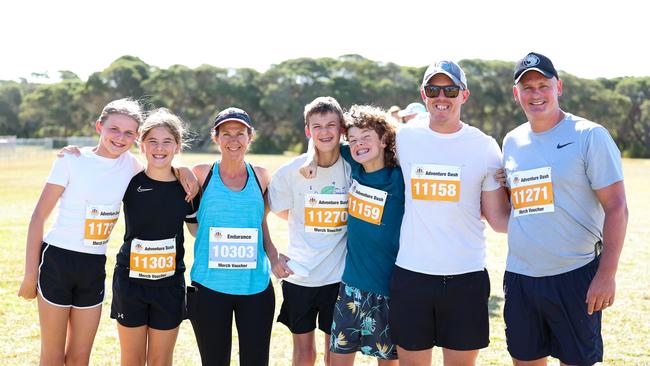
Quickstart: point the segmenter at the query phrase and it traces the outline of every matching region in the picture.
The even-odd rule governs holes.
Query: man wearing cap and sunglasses
[[[602,310],[613,305],[615,294],[615,275],[624,240],[628,216],[622,170],[620,152],[606,129],[595,123],[563,111],[558,104],[564,88],[550,59],[538,53],[530,52],[515,65],[513,94],[529,120],[507,134],[503,143],[503,159],[513,207],[508,226],[508,254],[504,279],[505,306],[504,311],[508,349],[516,365],[546,365],[548,355],[556,357],[564,364],[590,365],[603,360],[603,344],[601,333]]]
[[[489,340],[488,300],[490,291],[489,277],[486,270],[484,224],[481,220],[482,214],[494,230],[505,233],[510,208],[505,191],[495,178],[495,172],[501,165],[501,153],[498,145],[493,138],[460,120],[461,107],[468,99],[470,94],[465,74],[459,65],[452,61],[439,61],[426,69],[421,88],[421,94],[428,113],[420,114],[397,133],[397,150],[406,188],[405,195],[405,212],[401,228],[400,247],[390,288],[391,294],[390,322],[401,365],[431,365],[433,346],[442,347],[445,365],[474,365],[480,349],[487,347]]]

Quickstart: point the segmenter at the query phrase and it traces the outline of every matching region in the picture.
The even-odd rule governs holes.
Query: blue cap
[[[466,76],[464,72],[460,66],[456,63],[452,61],[446,60],[442,60],[430,65],[425,72],[422,83],[423,88],[427,84],[430,79],[437,74],[444,74],[448,76],[455,84],[463,89],[467,89],[467,81]]]

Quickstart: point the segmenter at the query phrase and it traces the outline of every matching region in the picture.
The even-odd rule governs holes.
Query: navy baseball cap
[[[559,78],[558,74],[553,64],[550,59],[543,55],[535,52],[531,52],[517,62],[514,72],[514,82],[516,85],[524,74],[529,71],[537,71],[549,79],[553,77]]]
[[[216,117],[214,121],[214,128],[216,128],[221,124],[230,121],[236,121],[241,123],[245,125],[249,128],[252,128],[252,121],[249,115],[243,110],[239,108],[231,107],[225,109],[219,113]]]
[[[422,87],[424,87],[432,77],[436,75],[441,73],[447,75],[455,84],[463,89],[467,89],[467,81],[466,76],[464,72],[460,66],[456,63],[452,61],[448,60],[442,60],[430,65],[426,70],[422,82]]]

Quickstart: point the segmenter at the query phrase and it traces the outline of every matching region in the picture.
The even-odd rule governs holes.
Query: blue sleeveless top
[[[218,292],[235,295],[249,295],[259,293],[268,287],[270,279],[270,264],[263,246],[262,222],[264,214],[264,201],[260,186],[250,164],[246,164],[248,178],[244,187],[241,191],[235,192],[231,190],[224,184],[219,175],[217,161],[208,176],[209,181],[204,190],[197,215],[198,225],[198,230],[194,246],[194,261],[190,275],[192,281]],[[225,248],[212,247],[212,254],[210,250],[210,242],[211,226],[213,238],[217,236],[222,237],[222,231],[234,228],[245,229],[257,229],[257,243],[256,268],[237,268],[236,259],[231,268],[209,268],[209,264],[212,260],[214,266],[217,261],[221,263],[227,260],[231,252],[235,257],[239,248],[239,256],[244,257],[246,252],[241,249],[254,249],[234,246],[234,253]],[[221,255],[225,257],[214,258]]]

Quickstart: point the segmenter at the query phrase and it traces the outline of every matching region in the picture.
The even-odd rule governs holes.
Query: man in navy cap
[[[508,254],[504,279],[505,305],[504,313],[508,349],[516,365],[546,365],[548,355],[559,359],[563,364],[590,365],[603,360],[603,344],[601,333],[601,311],[613,305],[615,298],[615,276],[624,240],[628,216],[621,163],[620,152],[606,129],[595,123],[563,111],[558,103],[563,91],[562,82],[551,60],[538,53],[530,52],[515,65],[513,95],[529,120],[506,135],[503,144],[503,158],[513,206],[508,225]]]
[[[466,75],[456,62],[444,60],[431,65],[425,72],[420,90],[427,112],[419,114],[399,131],[397,137],[397,150],[405,184],[405,212],[401,227],[400,246],[391,283],[390,325],[394,341],[398,346],[400,365],[431,365],[433,346],[442,347],[445,365],[474,365],[480,349],[487,347],[489,342],[489,326],[488,303],[490,287],[485,258],[485,241],[483,215],[494,230],[505,232],[510,208],[505,191],[495,179],[495,170],[501,167],[501,154],[496,140],[460,120],[461,108],[470,96]]]

